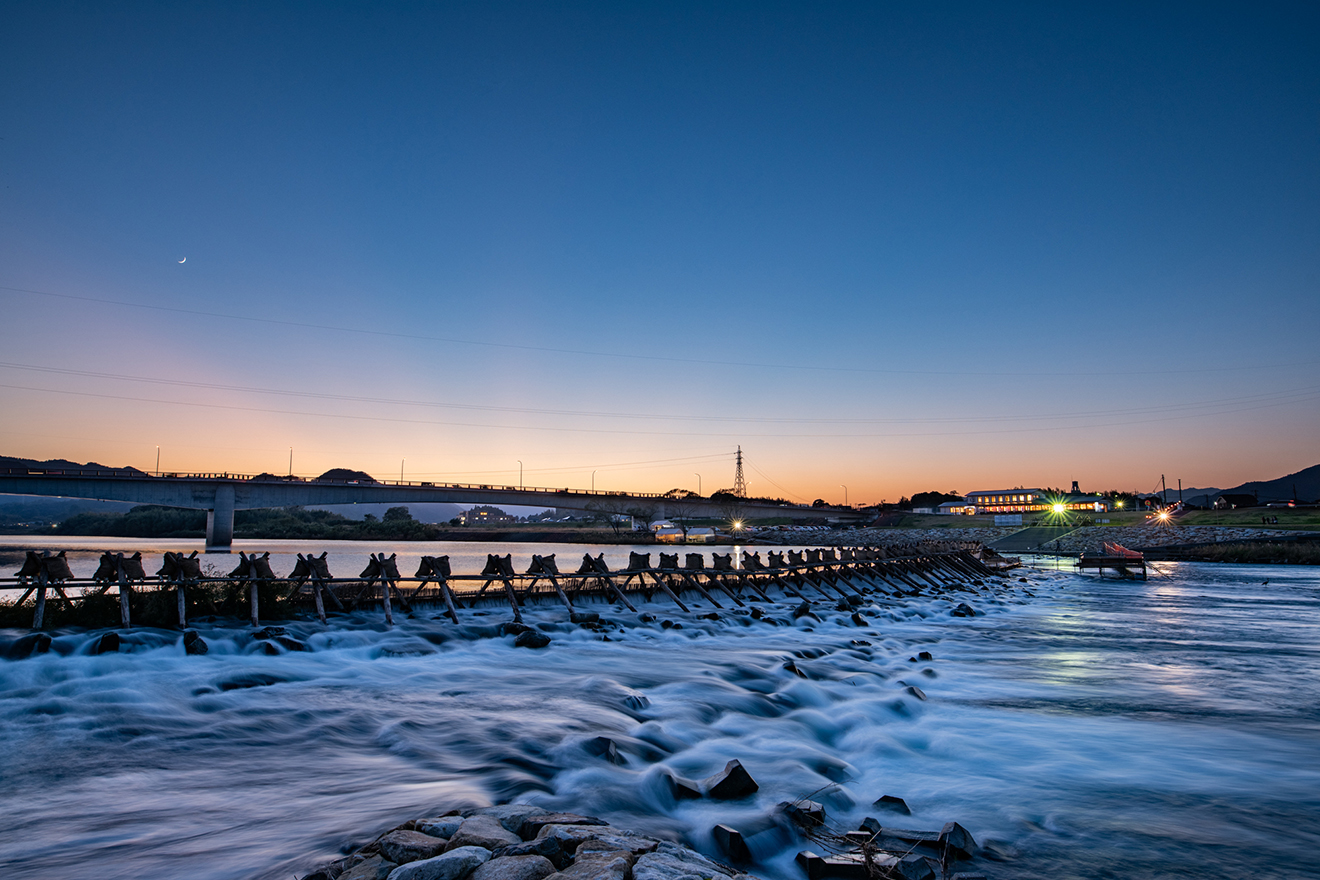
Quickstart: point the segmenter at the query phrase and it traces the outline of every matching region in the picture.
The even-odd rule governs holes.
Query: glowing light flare
[[[1066,506],[1062,503],[1055,503],[1052,508],[1054,513],[1059,514],[1063,514],[1066,510]]]

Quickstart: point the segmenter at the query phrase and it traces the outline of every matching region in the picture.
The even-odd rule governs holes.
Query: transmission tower
[[[737,449],[735,479],[733,489],[733,494],[738,497],[743,498],[747,497],[747,490],[743,468],[743,459],[740,444]]]

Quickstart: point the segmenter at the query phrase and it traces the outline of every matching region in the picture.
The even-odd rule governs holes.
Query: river
[[[624,826],[687,841],[713,855],[712,825],[741,823],[814,791],[835,824],[848,827],[877,812],[870,803],[882,794],[905,797],[914,813],[897,824],[921,829],[957,819],[997,856],[980,864],[991,878],[1311,877],[1320,837],[1320,574],[1312,568],[1163,564],[1149,582],[1104,580],[1060,570],[1029,570],[996,597],[969,598],[981,616],[951,618],[949,600],[926,598],[864,607],[866,628],[822,601],[815,618],[792,619],[789,600],[766,610],[781,626],[728,612],[711,622],[659,598],[638,610],[658,615],[653,623],[603,601],[590,607],[622,625],[607,640],[567,623],[563,609],[547,603],[523,613],[554,639],[544,650],[519,649],[493,631],[510,614],[496,604],[461,612],[458,627],[429,610],[386,630],[378,612],[287,626],[314,650],[267,657],[238,621],[199,625],[212,650],[204,657],[186,656],[174,631],[134,629],[121,653],[92,656],[93,633],[58,633],[50,654],[0,662],[0,877],[15,878],[265,878],[287,880],[398,823],[443,808],[517,799],[606,817]],[[630,548],[265,542],[282,569],[294,552],[328,549],[335,575],[355,574],[371,551],[399,552],[401,570],[423,553],[451,553],[457,571],[476,571],[492,549],[525,563],[531,552],[560,552],[561,567],[588,550],[620,563]],[[747,802],[673,801],[661,779],[664,770],[699,779],[733,758],[741,759],[761,787]],[[799,880],[795,845],[758,845],[755,873],[770,880]],[[76,573],[95,563],[91,548],[191,548],[191,542],[46,542],[73,548]],[[618,743],[621,766],[592,754],[598,735]],[[23,632],[0,630],[0,655]],[[226,571],[234,558],[207,556]],[[18,567],[11,547],[0,562]],[[922,649],[934,660],[909,662]]]

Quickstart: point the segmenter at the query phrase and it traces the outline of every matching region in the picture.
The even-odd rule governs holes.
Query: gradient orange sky
[[[867,5],[556,7],[494,4],[477,9],[188,9],[159,17],[149,6],[74,12],[35,4],[17,9],[0,35],[0,314],[0,453],[155,468],[171,471],[286,472],[312,476],[334,466],[421,480],[517,484],[586,487],[646,491],[731,487],[735,446],[742,445],[752,494],[871,503],[921,491],[1053,486],[1152,491],[1160,481],[1224,488],[1320,463],[1320,268],[1320,54],[1314,13],[1219,11],[1194,22],[1148,10],[1080,13],[1012,8],[893,12]]]

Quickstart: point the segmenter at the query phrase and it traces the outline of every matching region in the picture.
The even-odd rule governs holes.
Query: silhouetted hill
[[[1229,493],[1251,494],[1257,496],[1261,502],[1295,500],[1309,503],[1320,500],[1320,463],[1292,474],[1273,480],[1248,482],[1229,490]]]
[[[23,468],[46,469],[101,471],[111,471],[141,474],[146,473],[134,467],[114,467],[92,462],[84,464],[61,459],[56,459],[41,461],[29,459],[5,456],[0,456],[0,468]]]

